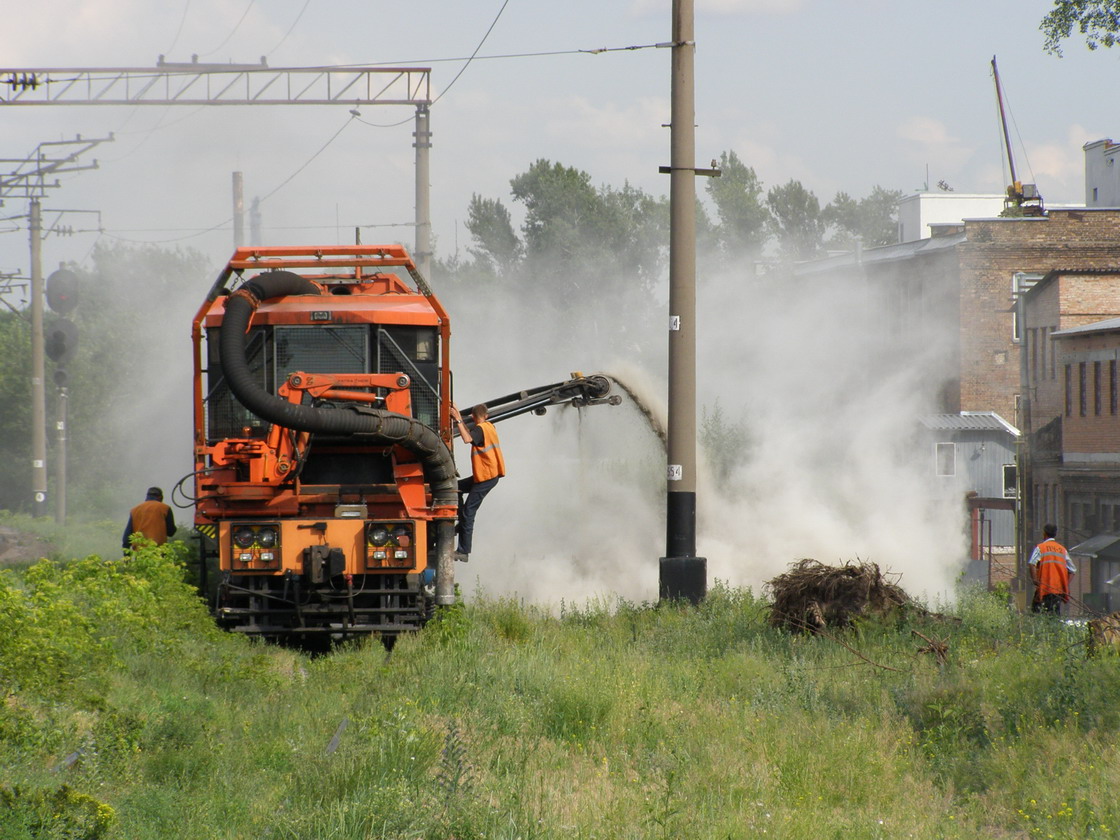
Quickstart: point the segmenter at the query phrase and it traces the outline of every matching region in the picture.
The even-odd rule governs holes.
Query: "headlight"
[[[411,541],[411,529],[407,526],[403,525],[399,525],[394,528],[392,533],[394,540],[398,546],[405,547],[409,546]]]
[[[235,544],[240,548],[248,548],[252,546],[256,538],[255,531],[247,526],[240,526],[234,531],[233,538]]]
[[[265,527],[259,530],[256,535],[256,540],[259,545],[264,548],[271,548],[276,545],[277,537],[276,529]]]
[[[371,530],[369,538],[371,543],[376,546],[383,546],[389,541],[389,533],[388,529],[382,526],[377,526]]]

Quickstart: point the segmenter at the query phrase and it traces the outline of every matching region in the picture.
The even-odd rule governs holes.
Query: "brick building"
[[[1057,270],[1050,272],[1023,296],[1024,350],[1023,430],[1027,441],[1021,460],[1025,493],[1022,506],[1023,533],[1028,540],[1036,539],[1046,521],[1059,525],[1059,540],[1071,548],[1108,534],[1120,534],[1120,316],[1120,270],[1082,271]],[[1081,559],[1082,573],[1075,578],[1075,595],[1091,606],[1107,606],[1106,565],[1089,555]]]
[[[1120,268],[1120,209],[1052,209],[1046,217],[970,219],[959,224],[937,226],[935,237],[805,263],[794,267],[794,277],[853,283],[853,301],[862,306],[870,295],[882,311],[878,322],[885,344],[916,334],[938,341],[939,378],[930,384],[937,394],[932,409],[940,412],[993,411],[1017,426],[1017,401],[1020,390],[1019,352],[1021,337],[1014,301],[1019,294],[1054,270],[1096,270]]]
[[[992,412],[1022,430],[1024,423],[1019,407],[1023,366],[1035,354],[1034,376],[1059,376],[1054,350],[1053,333],[1120,314],[1102,278],[1120,276],[1120,208],[1053,208],[1043,217],[967,219],[958,224],[936,225],[932,238],[877,248],[802,264],[793,269],[795,279],[849,283],[854,306],[866,306],[869,299],[881,310],[875,327],[883,339],[875,361],[896,367],[910,363],[914,336],[922,336],[927,349],[919,375],[930,397],[929,411],[943,413]],[[1037,287],[1031,323],[1021,325],[1017,299]],[[1044,487],[1039,503],[1053,503]],[[1053,397],[1040,379],[1040,396]],[[1034,522],[1019,551],[1028,547]],[[1032,432],[1041,432],[1038,414]],[[967,516],[962,498],[962,528]]]

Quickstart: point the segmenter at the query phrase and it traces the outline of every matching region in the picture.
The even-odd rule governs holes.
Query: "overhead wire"
[[[212,55],[222,49],[233,37],[239,29],[246,18],[249,12],[255,4],[255,0],[249,0],[248,4],[241,16],[233,28],[222,42],[216,47],[208,52],[200,54],[204,57]]]
[[[509,3],[509,0],[504,0],[496,15],[480,41],[471,55],[466,61],[463,66],[438,96],[430,103],[433,105],[439,101],[456,83],[470,65],[479,52],[498,22]]]
[[[300,166],[285,179],[264,196],[258,199],[258,204],[262,204],[282,189],[293,180],[327,149],[356,118],[352,116],[315,152]],[[233,222],[232,216],[214,225],[180,236],[154,240],[137,240],[121,236],[109,230],[104,231],[105,235],[121,241],[140,243],[156,243],[177,242],[195,238],[222,229]]]
[[[265,53],[266,57],[271,56],[287,39],[292,33],[310,4],[311,0],[305,0],[304,5],[289,28],[272,49]]]
[[[183,12],[175,36],[171,45],[165,52],[165,54],[169,54],[174,50],[177,45],[185,24],[193,0],[186,0]]]
[[[446,95],[474,61],[510,59],[582,54],[595,55],[611,52],[633,51],[671,47],[671,43],[640,44],[617,47],[607,47],[483,55],[478,55],[510,3],[504,0],[487,29],[470,56],[402,61],[355,64],[325,65],[324,69],[366,66],[391,66],[410,63],[464,62],[462,67],[431,104],[436,103]],[[262,203],[272,197],[291,182],[328,148],[354,120],[372,127],[390,128],[409,123],[415,118],[411,115],[403,120],[387,124],[372,123],[361,118],[360,112],[355,109],[350,112],[350,117],[327,141],[290,175],[258,201]],[[194,238],[221,229],[234,221],[231,217],[216,224],[182,236],[156,240],[136,240],[121,236],[109,230],[103,230],[102,235],[123,241],[139,243],[154,242],[174,242]],[[163,117],[153,128],[127,133],[144,134],[144,139],[125,155],[112,161],[119,161],[135,152],[156,131],[188,119],[204,106],[200,106],[194,111],[167,125],[162,125]],[[268,54],[274,52],[291,34],[310,5],[311,0],[306,1],[289,28]],[[211,54],[219,49],[232,38],[255,4],[255,0],[251,0],[230,34]],[[193,0],[187,0],[176,35],[169,52],[177,45]],[[413,223],[362,225],[359,227],[380,227],[407,226]]]

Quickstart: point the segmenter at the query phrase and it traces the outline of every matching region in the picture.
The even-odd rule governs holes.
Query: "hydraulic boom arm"
[[[620,395],[610,395],[611,382],[608,377],[599,374],[586,376],[575,371],[569,381],[540,386],[486,401],[489,422],[494,423],[529,412],[542,416],[549,407],[571,404],[578,407],[602,404],[619,405],[622,401]],[[469,427],[473,425],[473,420],[466,413],[463,420]]]

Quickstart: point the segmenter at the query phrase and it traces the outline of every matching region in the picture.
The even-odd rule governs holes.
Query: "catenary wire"
[[[223,41],[216,47],[208,52],[201,54],[204,57],[212,55],[222,49],[234,36],[240,28],[248,14],[255,4],[255,0],[249,0],[249,3],[235,25]]]
[[[289,28],[277,43],[264,55],[270,56],[284,43],[294,30],[300,21],[310,4],[311,0],[305,0],[304,5]]]

